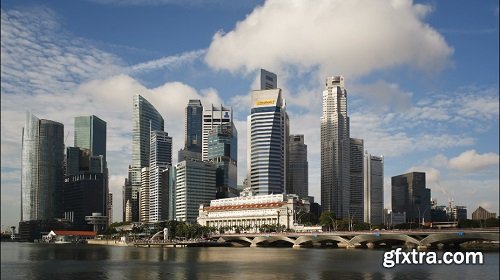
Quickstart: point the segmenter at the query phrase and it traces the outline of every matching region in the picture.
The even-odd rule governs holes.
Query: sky
[[[390,209],[391,177],[412,171],[426,172],[427,186],[439,204],[466,205],[470,215],[479,205],[499,214],[499,1],[461,1],[362,0],[352,1],[330,0],[268,0],[242,1],[220,0],[89,0],[61,1],[1,0],[1,228],[19,224],[20,214],[22,128],[28,111],[43,119],[64,123],[66,146],[73,146],[74,116],[95,114],[107,122],[107,143],[110,190],[113,194],[113,221],[122,221],[122,186],[131,160],[132,96],[140,93],[155,106],[165,119],[165,129],[173,138],[174,162],[177,162],[177,152],[184,144],[184,109],[189,99],[201,99],[203,105],[220,104],[232,106],[238,134],[238,184],[242,183],[246,170],[246,117],[250,112],[250,91],[258,88],[257,77],[260,67],[276,73],[287,104],[292,134],[304,134],[308,150],[309,174],[309,193],[320,202],[320,122],[324,82],[327,76],[344,75],[348,97],[348,113],[351,123],[351,137],[362,138],[369,153],[384,156],[384,205]]]

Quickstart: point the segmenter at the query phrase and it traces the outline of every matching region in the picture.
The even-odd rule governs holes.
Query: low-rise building
[[[472,220],[485,220],[491,218],[496,218],[496,213],[487,211],[487,210],[480,206],[472,213]]]
[[[291,194],[283,194],[255,195],[251,188],[247,188],[237,197],[211,200],[209,205],[200,205],[199,211],[199,215],[197,220],[200,225],[218,228],[234,228],[242,226],[251,232],[257,232],[263,225],[270,225],[283,226],[287,229],[295,229],[296,226],[301,226],[296,223],[298,215],[302,212],[310,212],[310,207],[308,199],[300,199],[297,195]]]
[[[384,224],[389,227],[396,226],[394,225],[404,224],[406,221],[406,212],[394,212],[393,210],[385,209],[384,210]]]

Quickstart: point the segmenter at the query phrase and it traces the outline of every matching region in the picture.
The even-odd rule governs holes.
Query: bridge
[[[212,235],[211,239],[218,242],[238,243],[244,246],[256,247],[263,246],[291,246],[295,248],[318,246],[327,246],[351,248],[356,248],[360,247],[369,248],[385,246],[395,246],[395,245],[421,249],[459,246],[462,243],[472,241],[488,241],[499,242],[499,228],[491,229],[465,229],[443,230],[426,230],[372,231],[331,232],[309,233],[260,233],[226,234]]]

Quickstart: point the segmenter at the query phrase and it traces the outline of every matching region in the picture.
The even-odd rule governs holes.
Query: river
[[[71,280],[86,279],[214,279],[336,279],[439,279],[499,279],[499,252],[484,252],[484,265],[398,265],[391,269],[382,267],[384,250],[367,249],[330,249],[308,248],[299,249],[285,248],[214,247],[208,248],[144,248],[89,245],[68,245],[1,242],[1,279],[67,279]]]

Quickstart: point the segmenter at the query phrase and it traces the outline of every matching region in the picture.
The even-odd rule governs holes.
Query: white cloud
[[[455,169],[462,171],[468,172],[480,170],[486,168],[493,166],[499,166],[499,155],[496,153],[489,153],[479,154],[474,150],[467,150],[461,154],[456,157],[449,159],[449,167]]]
[[[273,69],[280,73],[290,65],[302,70],[313,70],[319,67],[319,78],[334,73],[342,73],[348,77],[361,76],[373,71],[407,64],[426,71],[434,71],[447,65],[453,50],[439,33],[422,20],[431,9],[424,5],[413,4],[411,0],[375,1],[338,1],[323,0],[314,2],[297,0],[293,1],[271,0],[256,8],[230,32],[219,31],[215,33],[205,59],[212,68],[248,72],[260,68]]]
[[[169,56],[154,60],[137,64],[132,66],[124,71],[130,74],[142,73],[165,68],[169,69],[180,66],[185,64],[189,64],[202,56],[205,52],[205,50],[197,50],[193,51],[190,51],[182,53],[178,55]]]

